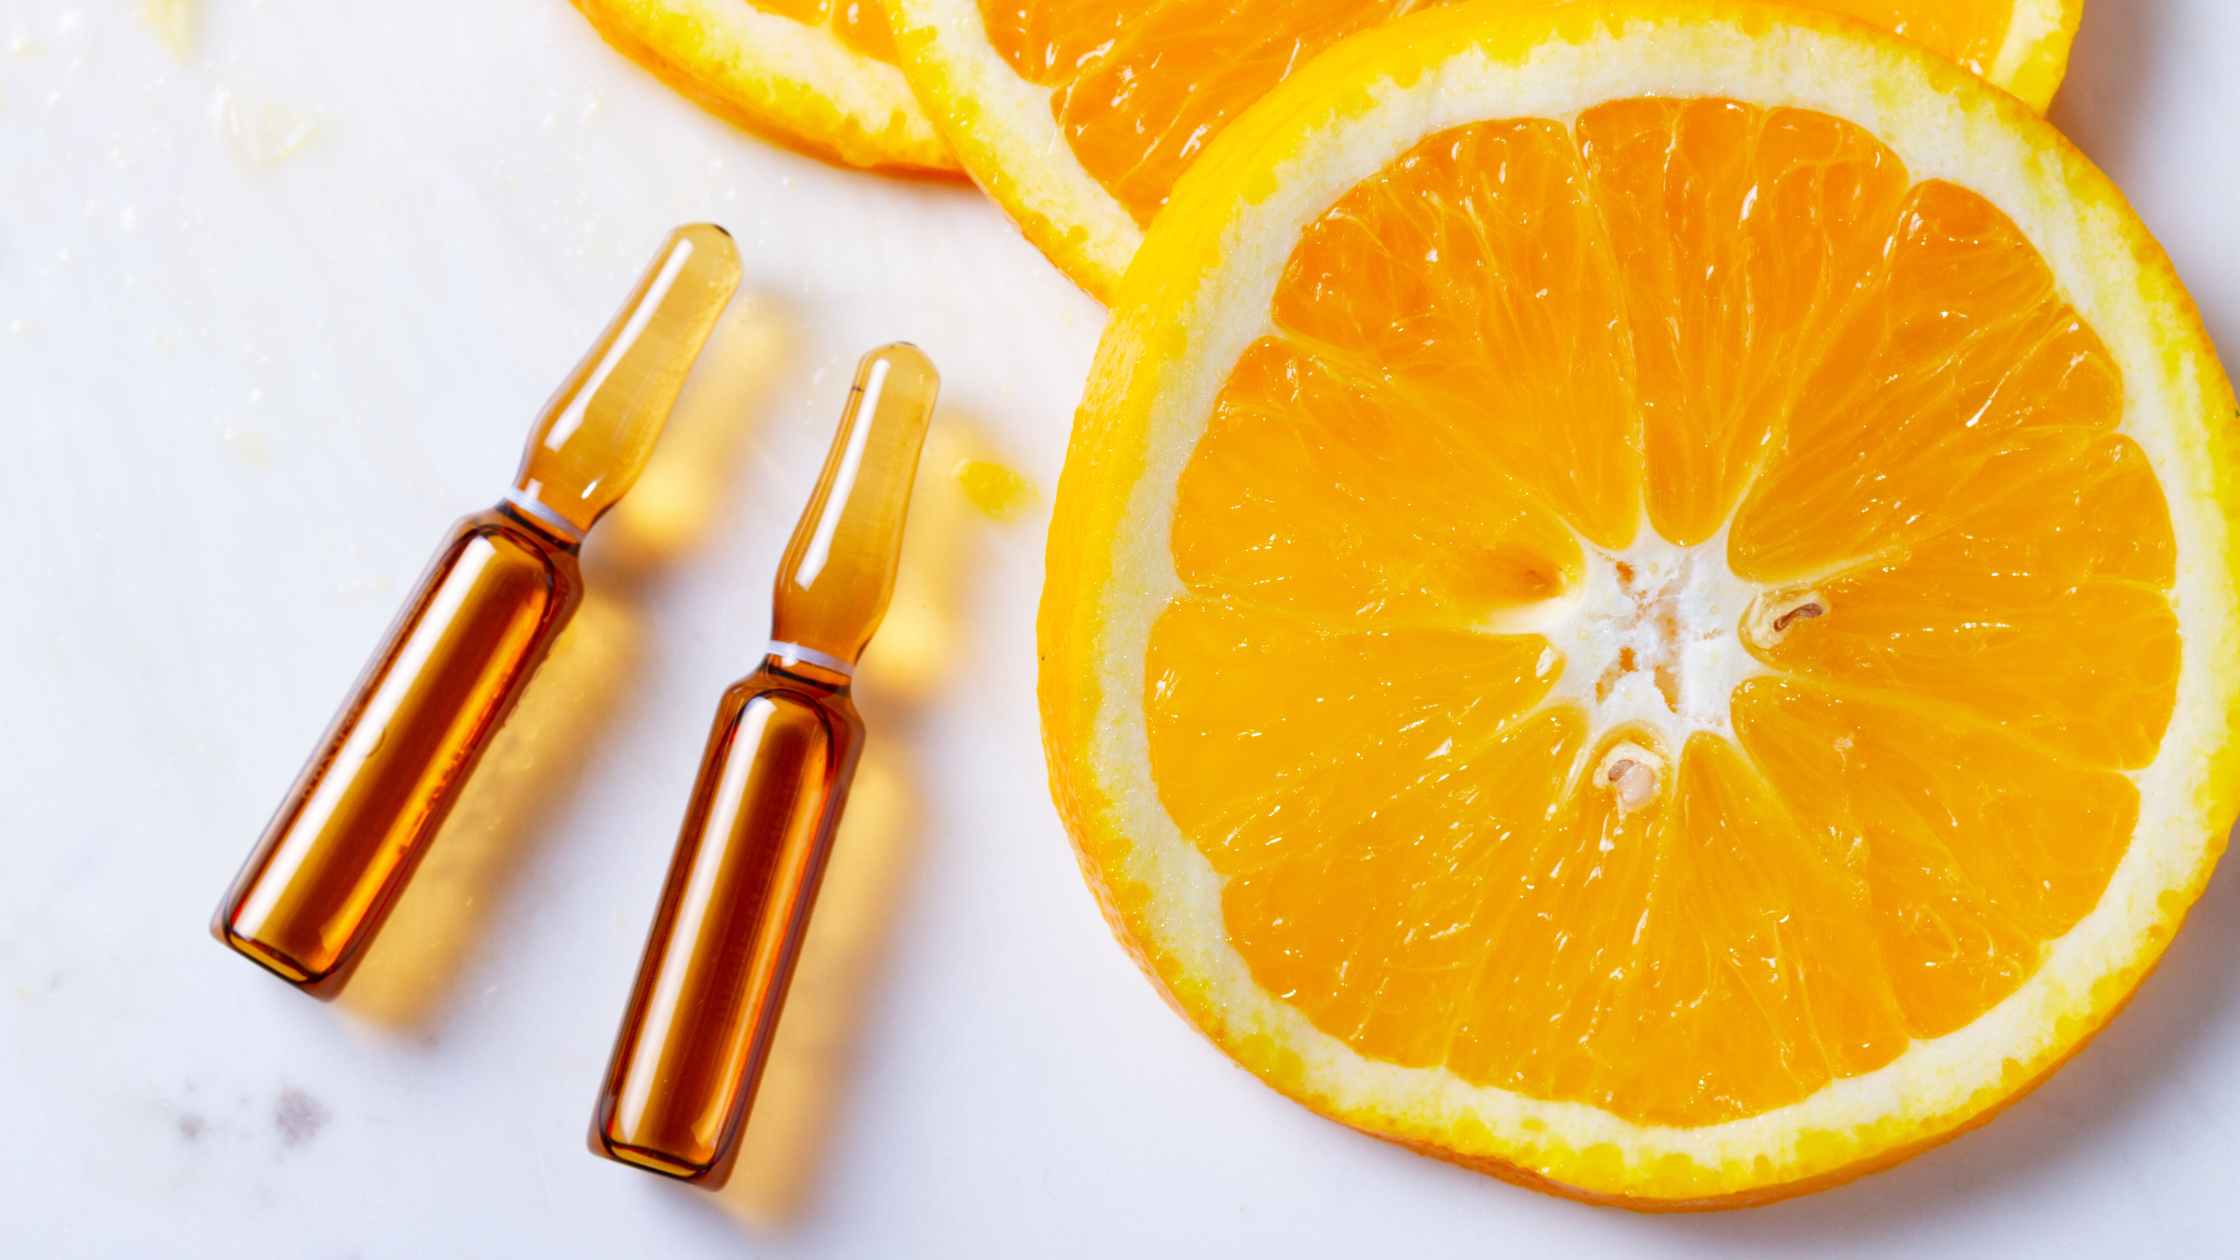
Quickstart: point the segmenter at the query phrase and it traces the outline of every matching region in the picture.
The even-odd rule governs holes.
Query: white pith
[[[1033,84],[1018,75],[989,41],[978,0],[885,0],[899,39],[913,68],[912,77],[937,125],[974,177],[1063,272],[1099,296],[1109,295],[1144,236],[1128,210],[1086,171],[1066,141],[1050,106],[1051,89]]]
[[[1644,527],[1629,548],[1613,553],[1587,546],[1584,580],[1535,618],[1530,628],[1547,638],[1562,660],[1562,670],[1546,703],[1575,703],[1589,716],[1585,750],[1600,749],[1605,735],[1621,728],[1647,729],[1659,736],[1659,747],[1647,751],[1662,761],[1675,759],[1691,734],[1702,732],[1732,738],[1729,704],[1735,688],[1747,679],[1771,672],[1746,648],[1741,631],[1742,619],[1761,594],[1760,588],[1735,576],[1727,563],[1725,532],[1694,546],[1677,546]],[[1670,670],[1660,686],[1659,666]]]
[[[896,163],[940,169],[946,149],[932,121],[925,115],[899,68],[848,48],[830,26],[812,26],[739,0],[575,0],[597,22],[611,22],[650,46],[657,22],[683,20],[705,41],[697,57],[679,63],[706,87],[743,108],[765,115],[764,125],[785,127],[790,121],[774,104],[787,86],[820,99],[858,131],[854,136],[803,136],[802,140],[829,145],[849,160],[863,164]],[[757,94],[758,99],[740,102],[723,81],[727,76]],[[654,45],[663,56],[675,57],[687,51]]]
[[[2236,609],[2207,433],[2222,417],[2224,385],[2176,286],[2135,266],[2130,221],[2110,193],[2078,202],[2072,173],[2040,136],[1939,85],[1926,67],[1841,37],[1795,27],[1755,36],[1713,22],[1635,21],[1620,35],[1601,27],[1577,43],[1549,41],[1518,65],[1466,51],[1406,84],[1370,84],[1371,108],[1332,105],[1287,144],[1261,199],[1239,206],[1223,226],[1213,264],[1176,306],[1189,350],[1148,370],[1148,432],[1099,595],[1094,769],[1113,831],[1130,839],[1124,877],[1150,889],[1146,952],[1173,959],[1177,974],[1204,978],[1204,991],[1184,999],[1226,1044],[1263,1035],[1299,1055],[1301,1080],[1318,1107],[1393,1136],[1421,1135],[1461,1154],[1494,1156],[1594,1192],[1638,1194],[1654,1168],[1665,1198],[1707,1197],[1808,1178],[1949,1132],[2065,1055],[2095,1027],[2102,981],[2136,974],[2161,947],[2156,931],[2184,907],[2164,900],[2199,886],[2222,838],[2212,832],[2209,756],[2224,746],[2235,687],[2218,663],[2237,658]],[[2176,703],[2158,759],[2132,775],[2142,794],[2135,836],[2097,907],[2046,949],[2045,962],[2018,990],[1964,1029],[1913,1045],[1886,1067],[1832,1084],[1800,1102],[1725,1123],[1686,1128],[1637,1123],[1585,1104],[1550,1102],[1466,1081],[1441,1068],[1403,1068],[1365,1058],[1259,988],[1225,935],[1219,875],[1164,814],[1151,773],[1142,704],[1145,648],[1158,613],[1182,590],[1169,549],[1175,489],[1224,379],[1264,324],[1279,273],[1308,221],[1427,134],[1477,120],[1536,116],[1569,124],[1585,107],[1634,95],[1719,96],[1820,110],[1860,125],[1896,152],[1914,180],[1945,179],[1987,197],[2038,247],[2064,295],[2101,336],[2126,382],[2125,432],[2142,447],[2166,490],[2180,559],[2171,598],[2185,635]],[[1622,609],[1589,590],[1570,614],[1580,631]],[[1704,570],[1703,607],[1726,613],[1743,594]],[[1724,722],[1723,706],[1684,704],[1672,727]],[[1707,648],[1699,673],[1708,695],[1735,660]],[[1599,671],[1567,665],[1560,687],[1591,686]]]
[[[2016,79],[2028,62],[2044,53],[2049,45],[2058,39],[2063,45],[2060,54],[2065,63],[2067,39],[2071,36],[2063,31],[2067,8],[2075,0],[2016,0],[2001,48],[1985,72],[1991,81],[2011,89],[2016,86]],[[2032,101],[2033,105],[2042,111],[2048,102]]]

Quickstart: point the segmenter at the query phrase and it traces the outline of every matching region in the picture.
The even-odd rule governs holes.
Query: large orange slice
[[[571,0],[611,45],[719,116],[797,151],[840,164],[902,175],[950,175],[960,168],[915,101],[902,75],[881,0]]]
[[[1344,1123],[1556,1193],[1649,1208],[1728,1206],[1809,1190],[1888,1164],[1982,1122],[2077,1052],[2149,971],[2206,879],[2236,812],[2235,401],[2183,288],[2114,187],[2019,101],[1913,44],[1838,18],[1734,1],[1640,0],[1533,10],[1483,3],[1409,17],[1337,45],[1235,123],[1180,182],[1118,294],[1057,494],[1041,623],[1041,698],[1055,797],[1113,927],[1190,1021],[1273,1087]]]
[[[1185,168],[1239,113],[1331,43],[1439,0],[889,0],[911,83],[964,164],[1050,259],[1092,294],[1109,299],[1150,221]],[[1813,5],[1903,33],[1970,67],[2043,110],[2060,82],[2083,0],[1813,0]]]

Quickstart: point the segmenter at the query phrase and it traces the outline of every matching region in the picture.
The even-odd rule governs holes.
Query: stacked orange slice
[[[1057,496],[1041,622],[1041,698],[1056,798],[1114,928],[1193,1023],[1273,1086],[1346,1124],[1561,1194],[1660,1209],[1749,1204],[1854,1177],[1978,1125],[2070,1057],[2131,995],[2203,886],[2234,817],[2240,621],[2232,535],[2240,510],[2234,399],[2185,292],[2117,191],[2021,102],[1915,44],[1841,18],[1732,0],[1626,0],[1538,9],[1483,2],[1406,17],[1333,47],[1229,128],[1179,181],[1118,293]]]
[[[572,0],[610,44],[716,114],[789,147],[832,162],[900,175],[951,175],[959,168],[915,101],[896,63],[897,57],[880,0]]]
[[[1245,109],[1335,41],[1429,5],[1414,0],[890,0],[907,75],[936,123],[967,168],[1053,262],[1092,294],[1107,299],[1180,173]],[[2044,108],[2062,76],[2082,0],[1817,0],[1817,5],[1908,35]]]

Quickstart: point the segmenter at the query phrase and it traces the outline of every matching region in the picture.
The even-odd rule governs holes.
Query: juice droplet
[[[219,86],[211,98],[208,115],[220,139],[239,164],[252,170],[275,166],[301,148],[316,130],[316,123],[305,114],[270,101],[252,101],[237,95],[231,87]]]
[[[192,18],[189,0],[143,0],[141,7],[141,18],[144,24],[158,35],[173,54],[184,60],[192,51]]]
[[[1019,473],[994,461],[979,459],[965,459],[955,466],[953,474],[972,503],[989,517],[1006,522],[1017,519],[1037,498],[1035,486]]]

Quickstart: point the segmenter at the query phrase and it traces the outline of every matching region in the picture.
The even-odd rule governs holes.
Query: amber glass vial
[[[637,478],[682,383],[741,276],[737,254],[727,234],[712,225],[691,225],[674,231],[610,325],[539,415],[513,487],[499,504],[455,525],[224,899],[211,925],[220,940],[281,977],[323,999],[338,994],[427,850],[469,775],[582,599],[577,553],[583,536]]]
[[[776,584],[772,643],[760,669],[728,690],[721,701],[592,1124],[593,1153],[712,1188],[730,1176],[862,746],[863,728],[849,696],[854,665],[884,616],[892,593],[911,488],[939,380],[932,366],[916,348],[897,343],[865,355],[818,486],[790,542]]]

